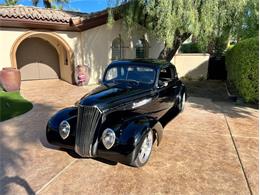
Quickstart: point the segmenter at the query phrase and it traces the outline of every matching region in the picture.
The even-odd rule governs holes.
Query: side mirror
[[[168,86],[168,82],[166,81],[160,81],[159,79],[158,84],[158,88],[163,88]]]

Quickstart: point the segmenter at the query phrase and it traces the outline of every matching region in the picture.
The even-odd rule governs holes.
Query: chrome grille
[[[96,107],[90,106],[84,106],[80,105],[78,108],[78,114],[77,125],[75,143],[75,150],[80,156],[85,157],[91,157],[92,155],[91,151],[92,149],[94,135],[99,124],[101,119],[101,114],[100,110]]]

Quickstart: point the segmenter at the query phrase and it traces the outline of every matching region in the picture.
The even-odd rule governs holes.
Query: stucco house
[[[148,35],[141,27],[137,29],[130,35],[124,27],[121,20],[116,20],[112,27],[107,24],[107,20],[108,14],[107,10],[89,14],[33,7],[19,6],[0,6],[0,70],[4,67],[12,67],[20,69],[22,80],[51,79],[58,78],[73,84],[74,72],[75,66],[80,65],[86,65],[89,67],[90,79],[89,84],[96,83],[103,73],[104,69],[112,60],[120,58],[157,58],[164,45],[163,43]]]

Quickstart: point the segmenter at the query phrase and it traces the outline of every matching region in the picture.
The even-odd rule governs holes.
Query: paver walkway
[[[0,182],[1,194],[81,194],[209,194],[258,194],[258,110],[250,107],[236,105],[228,101],[225,96],[218,95],[224,93],[224,86],[223,82],[205,81],[201,83],[187,83],[190,95],[184,112],[178,115],[165,126],[163,141],[159,147],[154,146],[153,152],[147,165],[139,169],[120,164],[110,163],[106,161],[90,159],[79,159],[48,144],[45,137],[45,128],[48,118],[58,110],[71,105],[93,87],[76,87],[59,80],[47,80],[43,81],[27,81],[22,83],[22,94],[34,104],[34,109],[23,115],[4,122],[0,123]],[[165,117],[164,123],[168,122],[170,118]]]

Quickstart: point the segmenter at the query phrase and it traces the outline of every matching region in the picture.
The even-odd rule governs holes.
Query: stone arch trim
[[[48,36],[57,40],[63,45],[67,52],[68,56],[69,65],[71,66],[72,65],[73,55],[73,51],[66,41],[61,37],[57,34],[53,32],[35,31],[29,31],[27,32],[26,32],[22,35],[17,38],[13,44],[10,52],[11,64],[13,68],[17,68],[17,66],[16,53],[17,49],[21,43],[23,41],[28,38],[32,36],[41,38],[41,35]],[[51,41],[48,40],[50,44],[52,44]],[[56,46],[55,48],[57,49]]]

